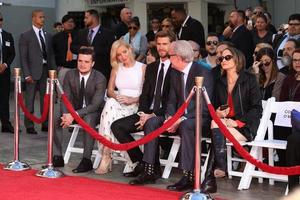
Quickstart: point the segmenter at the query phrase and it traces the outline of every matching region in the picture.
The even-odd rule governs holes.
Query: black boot
[[[147,163],[145,163],[145,170],[135,179],[130,181],[129,184],[132,185],[139,185],[155,183],[156,180],[161,177],[160,176],[156,174],[161,172],[155,172],[155,166],[151,164]]]
[[[226,172],[227,170],[226,151],[226,140],[225,138],[218,128],[214,128],[216,129],[212,129],[212,138],[214,145],[212,146],[214,151],[215,157],[215,170],[220,170]],[[215,175],[216,177],[216,174]]]
[[[213,193],[217,192],[217,188],[216,179],[214,175],[214,170],[215,154],[213,148],[214,143],[211,144],[211,149],[209,155],[209,159],[207,167],[205,174],[205,178],[201,185],[201,192],[206,193]]]
[[[193,189],[194,178],[193,177],[193,172],[184,170],[183,173],[183,177],[176,183],[172,185],[167,186],[167,189],[173,191],[180,191],[189,190]]]

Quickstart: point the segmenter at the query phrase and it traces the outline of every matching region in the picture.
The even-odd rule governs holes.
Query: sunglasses
[[[228,55],[224,56],[218,57],[218,59],[220,63],[223,62],[224,59],[227,61],[231,60],[233,57],[232,55]]]
[[[271,61],[267,62],[265,62],[260,64],[259,67],[265,66],[269,66],[271,63]]]
[[[261,12],[256,11],[252,13],[255,15],[258,14],[262,14],[262,12]]]
[[[162,28],[166,27],[164,28],[169,28],[171,26],[169,25],[161,25]]]
[[[206,45],[210,46],[211,45],[215,45],[215,47],[218,43],[218,41],[208,41],[207,40]]]
[[[258,52],[259,51],[254,51],[253,55],[256,56],[257,56]]]
[[[129,26],[128,28],[129,30],[133,29],[134,30],[138,30],[138,27],[133,26]]]

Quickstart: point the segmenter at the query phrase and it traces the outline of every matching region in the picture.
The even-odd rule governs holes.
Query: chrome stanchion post
[[[202,124],[202,106],[201,89],[203,84],[204,78],[202,77],[195,77],[195,81],[196,87],[195,86],[196,94],[196,98],[195,119],[195,160],[194,175],[195,177],[194,190],[183,195],[182,200],[190,199],[197,200],[212,200],[212,199],[209,194],[207,194],[201,193],[200,189],[200,185],[201,165],[201,144]]]
[[[19,115],[18,96],[19,92],[21,92],[21,69],[19,68],[14,68],[15,83],[14,84],[14,101],[15,107],[14,126],[14,161],[11,162],[7,164],[4,168],[4,169],[14,171],[22,171],[30,169],[30,167],[27,163],[19,161]]]
[[[53,167],[52,159],[53,155],[53,140],[54,120],[54,88],[56,80],[56,71],[54,70],[49,70],[49,77],[48,81],[50,82],[49,87],[50,87],[49,90],[47,89],[49,91],[50,97],[49,110],[48,130],[48,159],[47,168],[41,170],[36,173],[37,176],[48,178],[58,178],[64,176],[63,172],[62,172],[58,170]]]

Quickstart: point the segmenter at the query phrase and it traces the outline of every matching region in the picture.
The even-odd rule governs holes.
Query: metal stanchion
[[[63,172],[62,172],[58,170],[53,167],[52,159],[53,155],[53,137],[54,123],[53,119],[54,111],[54,88],[56,80],[56,71],[54,70],[49,70],[49,77],[51,77],[47,80],[50,82],[50,100],[49,111],[48,140],[48,159],[47,168],[41,170],[36,173],[37,176],[48,178],[58,178],[64,176]]]
[[[196,85],[195,89],[196,91],[196,98],[195,123],[195,162],[194,173],[195,177],[194,190],[183,195],[182,200],[186,200],[190,199],[197,200],[212,200],[212,199],[209,194],[207,194],[201,193],[200,189],[200,185],[201,165],[201,143],[202,123],[202,102],[201,93],[202,93],[201,89],[203,84],[204,78],[202,77],[195,77],[195,81]]]
[[[14,161],[11,162],[7,164],[4,168],[4,169],[14,171],[22,171],[30,169],[30,167],[27,163],[19,161],[19,115],[18,96],[19,92],[21,92],[21,69],[19,68],[14,68],[15,84],[14,84],[15,108],[14,127]]]

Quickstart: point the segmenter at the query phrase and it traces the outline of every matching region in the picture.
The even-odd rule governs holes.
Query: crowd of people
[[[86,28],[81,30],[75,30],[74,19],[68,14],[63,17],[61,23],[63,30],[52,36],[43,30],[45,16],[42,10],[32,11],[32,27],[21,34],[18,42],[22,72],[26,84],[25,103],[30,112],[34,112],[35,93],[39,90],[41,111],[43,107],[43,97],[46,91],[47,73],[49,69],[56,69],[66,95],[79,115],[93,128],[100,123],[99,134],[114,142],[124,143],[135,141],[131,134],[143,130],[146,135],[157,129],[167,120],[172,117],[186,99],[194,84],[194,77],[199,76],[204,77],[204,84],[218,115],[234,137],[241,142],[254,140],[262,111],[262,101],[274,96],[277,101],[300,101],[300,13],[291,14],[288,19],[288,28],[277,30],[271,23],[271,16],[262,7],[258,6],[253,9],[231,11],[228,20],[228,25],[221,36],[215,33],[208,33],[206,37],[201,22],[191,17],[181,8],[174,8],[170,14],[170,18],[160,19],[154,17],[151,21],[151,30],[145,35],[141,32],[139,18],[134,16],[129,8],[122,8],[120,15],[121,21],[114,30],[105,29],[100,23],[98,11],[92,9],[86,11],[84,21]],[[166,130],[166,134],[178,134],[181,138],[181,144],[179,160],[182,178],[176,183],[166,189],[178,191],[192,189],[194,183],[195,97],[193,97],[182,117]],[[170,149],[170,141],[157,138],[144,145],[144,153],[137,147],[127,151],[130,160],[137,165],[132,172],[124,173],[125,177],[136,177],[128,184],[137,185],[153,183],[161,177],[160,161],[161,149],[168,153]],[[213,138],[207,169],[201,191],[212,193],[217,191],[216,178],[226,176],[226,141],[217,124],[212,120],[204,103],[202,111],[202,136]],[[15,56],[14,43],[11,34],[1,29],[0,68],[0,89],[3,95],[0,104],[2,132],[14,132],[13,128],[9,120],[9,96],[10,66]],[[76,121],[61,102],[60,109],[55,118],[53,167],[64,167],[62,147],[63,141],[62,130]],[[89,134],[84,134],[83,142],[84,150],[82,159],[73,172],[80,173],[93,170],[91,156],[95,141]],[[99,144],[102,161],[94,173],[105,174],[112,170],[112,150]],[[290,129],[275,128],[274,138],[289,140],[288,152],[293,152],[293,148],[297,148],[299,140]],[[300,164],[299,157],[279,151],[279,166]],[[33,123],[25,118],[25,126],[27,134],[37,134]],[[291,176],[289,180],[290,191],[299,184],[299,177]],[[47,121],[42,124],[42,131],[48,131]],[[0,15],[0,28],[4,19]]]

